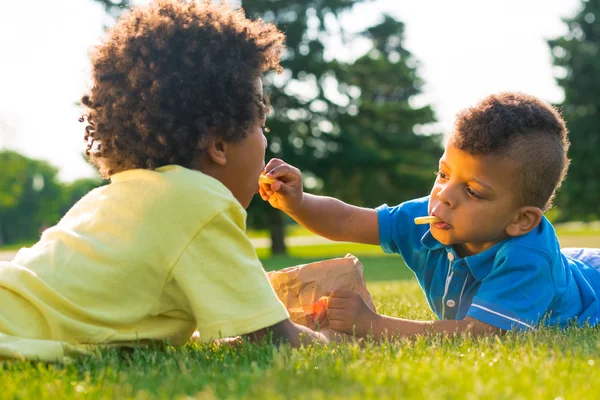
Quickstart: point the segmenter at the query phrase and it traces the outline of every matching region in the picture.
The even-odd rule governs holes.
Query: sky
[[[379,21],[383,13],[391,14],[405,23],[404,45],[419,61],[419,74],[425,82],[424,93],[414,100],[415,105],[432,104],[439,122],[431,129],[443,132],[451,130],[455,113],[492,93],[507,90],[517,90],[529,93],[551,103],[560,103],[563,98],[562,90],[556,85],[554,76],[560,72],[553,68],[546,40],[566,33],[566,26],[560,19],[573,16],[581,5],[579,0],[371,0],[360,4],[342,18],[342,25],[349,31],[358,31]],[[59,179],[66,182],[95,175],[94,169],[83,160],[83,125],[77,121],[82,111],[76,104],[89,85],[90,67],[88,57],[90,48],[100,40],[104,25],[110,22],[102,7],[92,0],[28,1],[0,1],[0,147],[18,151],[30,157],[45,160],[59,168]],[[342,52],[340,56],[359,56],[363,49],[359,46]]]

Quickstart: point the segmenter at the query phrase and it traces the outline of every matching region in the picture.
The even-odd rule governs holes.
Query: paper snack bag
[[[372,310],[376,311],[371,294],[367,289],[363,271],[363,266],[355,256],[348,253],[345,257],[321,261],[287,268],[277,271],[268,272],[267,276],[277,295],[289,311],[291,321],[306,326],[316,325],[317,322],[320,327],[327,327],[326,312],[330,293],[336,289],[345,288],[359,293]]]

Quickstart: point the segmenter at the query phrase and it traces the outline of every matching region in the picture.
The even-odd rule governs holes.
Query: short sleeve
[[[544,316],[553,300],[555,292],[550,260],[544,255],[531,249],[517,247],[505,251],[497,255],[495,264],[488,276],[484,278],[473,300],[467,315],[492,326],[506,330],[519,330],[535,328]]]
[[[421,240],[430,227],[427,225],[415,225],[414,218],[427,215],[428,201],[428,197],[420,199],[414,200],[392,207],[385,204],[377,208],[380,244],[382,248],[386,253],[395,254],[401,254],[409,267],[414,270],[417,265],[423,265],[422,258],[425,250]]]
[[[235,336],[250,333],[270,326],[289,318],[289,314],[277,297],[268,280],[254,248],[244,231],[245,215],[242,207],[233,207],[218,215],[194,237],[172,270],[171,276],[183,297],[176,302],[190,308],[196,320],[198,330],[203,341],[218,338]]]

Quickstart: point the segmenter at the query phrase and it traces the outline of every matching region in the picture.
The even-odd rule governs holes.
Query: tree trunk
[[[273,255],[287,255],[287,250],[284,239],[285,239],[285,231],[281,211],[277,210],[273,210],[273,211],[269,213],[269,225],[271,237],[272,245],[271,249]]]

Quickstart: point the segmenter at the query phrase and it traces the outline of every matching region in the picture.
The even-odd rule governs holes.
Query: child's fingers
[[[266,173],[267,176],[274,179],[281,180],[285,182],[293,180],[300,177],[301,175],[300,171],[296,168],[288,164],[284,163],[273,168]]]
[[[270,185],[273,192],[277,192],[281,190],[282,188],[282,182],[280,181],[275,181]]]
[[[326,317],[330,322],[336,320],[340,321],[344,320],[344,315],[341,309],[335,309],[329,308],[326,313]]]
[[[345,307],[346,301],[344,298],[335,297],[331,296],[328,302],[328,309],[342,309]]]
[[[266,185],[260,184],[259,189],[259,193],[260,195],[263,200],[268,201],[270,197],[271,196],[267,194]]]
[[[271,170],[280,165],[284,164],[286,163],[282,160],[277,158],[274,158],[270,160],[265,167],[265,174],[269,173]]]
[[[339,289],[337,289],[331,292],[330,298],[330,302],[335,298],[345,299],[350,298],[354,295],[355,292],[351,290],[343,288]]]

